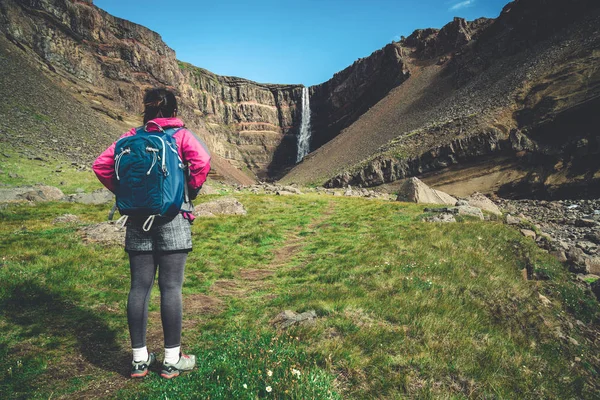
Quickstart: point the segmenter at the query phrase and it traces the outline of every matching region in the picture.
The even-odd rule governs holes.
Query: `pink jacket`
[[[183,128],[176,132],[174,136],[178,147],[179,154],[182,159],[189,167],[190,175],[188,181],[188,186],[193,190],[200,188],[206,180],[208,174],[210,170],[210,156],[206,148],[194,134],[187,129]],[[114,180],[115,176],[114,163],[114,153],[116,141],[105,150],[93,163],[93,170],[100,181],[105,187],[114,192],[115,188]],[[185,125],[179,118],[155,118],[147,127],[149,132],[159,131],[157,124],[165,129],[170,128],[179,128]],[[134,136],[137,129],[133,128],[120,137]]]

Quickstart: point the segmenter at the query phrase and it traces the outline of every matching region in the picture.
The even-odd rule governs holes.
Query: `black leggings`
[[[158,279],[161,296],[161,317],[163,328],[165,349],[180,346],[181,342],[182,310],[182,288],[187,252],[165,253],[143,253],[129,252],[131,279],[131,286],[128,298],[127,313],[132,348],[140,348],[146,346],[146,332],[148,316],[148,304],[157,269],[159,273]]]

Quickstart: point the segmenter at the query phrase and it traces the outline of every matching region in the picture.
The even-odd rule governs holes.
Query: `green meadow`
[[[545,399],[596,398],[600,397],[598,330],[600,326],[600,307],[592,295],[579,287],[560,263],[500,220],[482,221],[466,218],[452,224],[422,223],[423,205],[310,194],[290,197],[239,193],[234,196],[247,207],[248,215],[198,219],[193,226],[194,249],[188,259],[184,289],[184,351],[198,355],[198,368],[171,381],[160,378],[156,367],[145,380],[128,380],[130,353],[125,309],[129,282],[128,259],[122,248],[83,241],[80,227],[104,221],[110,206],[88,206],[64,203],[16,204],[0,209],[0,399],[45,399],[102,397],[125,399],[330,399],[475,398],[498,399]],[[148,345],[162,360],[162,337],[158,289],[154,288],[149,316]],[[317,312],[315,323],[282,329],[271,324],[274,317],[284,310]],[[54,218],[67,213],[79,215],[80,224],[53,224]],[[524,280],[521,270],[526,268],[547,280]],[[207,201],[220,196],[205,196],[199,201]]]

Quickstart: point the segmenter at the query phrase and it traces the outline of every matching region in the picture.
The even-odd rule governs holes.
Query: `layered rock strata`
[[[340,172],[325,184],[331,187],[349,185],[374,186],[411,176],[435,172],[437,176],[425,182],[449,183],[442,176],[446,171],[452,176],[451,180],[468,185],[467,177],[461,178],[457,169],[511,160],[512,178],[493,188],[499,194],[511,197],[566,198],[600,196],[600,138],[597,134],[597,127],[600,122],[597,111],[600,101],[600,34],[596,27],[600,25],[600,5],[587,0],[574,1],[567,7],[562,2],[513,1],[495,22],[479,22],[483,27],[477,39],[468,43],[452,54],[445,67],[430,84],[452,83],[436,104],[424,106],[420,114],[426,114],[435,110],[420,128],[406,130],[359,162]],[[414,56],[439,57],[444,48],[434,42],[439,33],[434,30],[417,31],[403,42],[414,45]],[[374,121],[372,136],[385,139],[392,130],[389,123],[392,119],[377,107],[383,108],[383,101],[350,128],[350,132],[368,120]],[[399,113],[396,119],[418,117],[412,106],[411,112]],[[444,187],[439,188],[452,194],[463,195]],[[456,43],[461,43],[469,36],[465,33]]]
[[[224,158],[240,169],[247,169],[260,177],[294,162],[297,131],[300,111],[301,87],[297,85],[265,85],[238,78],[220,76],[178,61],[173,50],[166,45],[158,34],[144,27],[110,15],[93,5],[91,1],[57,0],[0,0],[0,32],[25,52],[34,53],[53,79],[60,80],[82,100],[101,113],[115,119],[140,123],[136,115],[142,108],[142,98],[144,89],[155,86],[168,86],[180,94],[180,113],[188,125],[206,141],[215,155]]]
[[[349,126],[374,105],[387,95],[392,89],[402,84],[409,78],[413,69],[418,73],[420,68],[414,63],[415,58],[424,59],[441,56],[458,49],[465,44],[476,38],[480,31],[489,25],[492,20],[484,18],[469,22],[461,18],[456,18],[441,29],[432,29],[418,30],[408,37],[392,43],[364,58],[358,60],[352,65],[337,73],[328,81],[310,88],[312,109],[312,126],[311,149],[317,149],[341,133],[343,129]]]

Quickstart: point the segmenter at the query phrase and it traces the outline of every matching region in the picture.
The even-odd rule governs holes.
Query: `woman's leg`
[[[127,309],[128,322],[132,346],[133,350],[146,347],[146,332],[148,316],[148,306],[152,287],[154,282],[157,266],[153,253],[143,253],[129,252],[131,279],[131,286],[128,298]],[[136,361],[146,361],[145,360],[133,360]]]
[[[163,326],[165,349],[173,349],[178,348],[181,344],[182,308],[182,288],[184,277],[185,264],[187,257],[187,252],[176,252],[174,253],[165,253],[157,254],[157,260],[159,267],[159,284],[161,295],[161,317]]]

